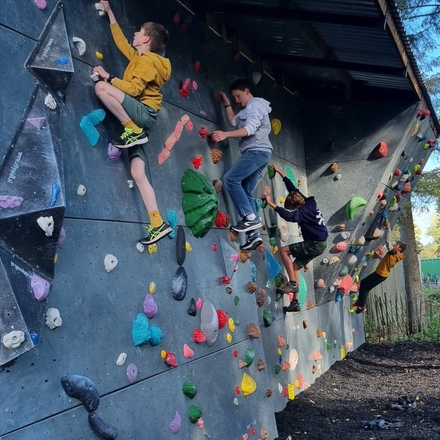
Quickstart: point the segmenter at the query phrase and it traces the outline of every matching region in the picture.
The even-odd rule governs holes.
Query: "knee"
[[[146,178],[144,161],[140,160],[141,161],[134,160],[137,158],[134,158],[131,162],[131,174],[135,182],[138,183]]]
[[[102,96],[105,92],[107,84],[102,81],[97,81],[95,85],[95,94],[98,96]]]
[[[293,267],[294,271],[298,271],[300,270],[300,266],[294,261],[293,263]]]
[[[233,185],[237,183],[235,178],[229,173],[226,173],[223,177],[223,183],[227,190]]]
[[[283,256],[288,256],[290,255],[290,251],[288,246],[282,246],[280,250],[280,254]]]

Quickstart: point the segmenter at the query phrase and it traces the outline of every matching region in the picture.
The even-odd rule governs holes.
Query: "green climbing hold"
[[[192,399],[193,398],[196,396],[197,392],[196,386],[192,382],[188,380],[189,381],[185,381],[182,386],[182,392],[188,397]]]
[[[275,172],[274,167],[272,165],[268,165],[267,169],[268,171],[268,175],[269,179],[273,179],[274,178],[276,173]]]
[[[277,224],[271,224],[271,226],[269,227],[267,227],[268,236],[271,237],[275,237],[277,233]]]
[[[202,411],[200,409],[193,405],[190,405],[189,409],[188,410],[188,414],[190,422],[194,424],[199,420],[202,415]]]
[[[290,347],[289,344],[286,344],[286,348],[285,346],[286,351],[288,351]]]
[[[183,193],[182,206],[186,223],[196,238],[200,238],[206,235],[213,225],[218,212],[218,197],[213,185],[204,175],[188,168],[184,173],[181,183]]]
[[[267,200],[265,199],[263,199],[261,204],[261,208],[263,209],[267,207]]]
[[[269,310],[265,310],[264,312],[263,310],[263,320],[266,327],[267,327],[271,326],[272,322],[272,315],[270,311]]]
[[[351,220],[354,218],[356,211],[367,204],[367,200],[361,197],[356,197],[351,198],[347,203],[346,206],[346,216]]]
[[[277,288],[278,288],[282,285],[283,279],[282,274],[280,273],[276,275],[274,279],[274,283]]]
[[[248,367],[253,363],[254,357],[255,356],[254,352],[251,348],[247,348],[245,352],[244,359],[245,362]]]
[[[281,371],[281,366],[279,365],[275,365],[274,364],[273,369],[276,375],[277,374]]]
[[[340,270],[339,275],[340,276],[342,277],[348,274],[349,270],[347,265],[346,265]]]
[[[278,288],[276,290],[276,294],[275,301],[277,302],[281,300],[282,298],[283,300],[284,291]]]
[[[326,343],[326,349],[329,350],[333,347],[332,346],[330,343]]]
[[[259,213],[262,206],[263,200],[259,198],[254,198],[254,202],[256,210],[256,215],[258,216]]]
[[[272,247],[276,245],[276,239],[275,237],[271,237],[270,239],[269,237],[269,243]]]
[[[296,178],[292,170],[288,164],[286,167],[286,177],[297,187],[298,187],[298,183]]]
[[[240,300],[239,296],[236,295],[234,298],[234,305],[237,306]]]
[[[219,146],[226,150],[227,149],[229,148],[230,144],[229,139],[227,139],[223,140],[223,141],[219,143]]]

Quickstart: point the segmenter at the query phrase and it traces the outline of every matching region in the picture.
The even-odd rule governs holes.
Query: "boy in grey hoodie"
[[[228,138],[238,138],[241,157],[223,177],[223,183],[230,196],[241,219],[236,226],[231,227],[235,232],[246,232],[246,243],[240,248],[248,250],[255,250],[263,241],[258,231],[262,225],[257,215],[253,192],[262,176],[262,172],[270,160],[273,147],[269,140],[269,134],[271,130],[269,115],[271,111],[270,103],[262,98],[256,98],[251,94],[249,85],[245,79],[239,79],[230,85],[230,91],[235,101],[243,107],[236,116],[233,111],[227,95],[221,91],[221,96],[229,123],[238,129],[226,132],[218,130],[213,132],[212,136],[213,142],[220,142]]]

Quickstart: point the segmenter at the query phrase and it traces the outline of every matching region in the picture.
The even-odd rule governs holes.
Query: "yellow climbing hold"
[[[186,241],[185,246],[187,252],[192,252],[192,247],[189,242],[187,242]]]
[[[232,342],[232,335],[229,333],[227,333],[226,338],[227,342],[230,343]]]
[[[340,352],[341,354],[341,360],[345,358],[346,354],[345,346],[341,346]]]
[[[148,250],[149,254],[153,254],[157,252],[158,248],[157,249],[157,244],[153,243],[155,244],[152,244],[148,245]]]
[[[285,202],[285,198],[283,197],[279,197],[279,202],[280,204],[284,204]]]
[[[161,350],[160,355],[162,359],[165,359],[166,357],[166,352],[165,350]]]
[[[274,255],[278,252],[279,248],[279,247],[275,245],[272,250],[272,254]]]
[[[149,292],[150,294],[154,294],[156,291],[156,284],[154,282],[150,282],[149,287]]]
[[[287,386],[288,390],[288,399],[290,400],[294,400],[295,396],[295,394],[294,385],[290,383],[289,382]]]
[[[278,356],[282,355],[282,351],[281,348],[278,348],[277,350],[277,354]]]
[[[295,387],[299,389],[300,389],[300,383],[299,379],[296,379],[295,382]]]
[[[275,118],[271,120],[271,126],[275,136],[278,135],[281,130],[281,121],[277,118]]]
[[[254,379],[246,373],[244,373],[243,376],[242,380],[241,385],[242,392],[244,396],[247,396],[253,393],[254,393],[257,388],[257,385]]]
[[[415,136],[418,132],[419,130],[420,124],[417,122],[414,126],[413,130],[411,134],[411,137]]]
[[[329,260],[328,265],[332,265],[338,262],[339,261],[341,260],[337,257],[335,256],[333,257]]]
[[[231,332],[234,332],[235,330],[235,323],[233,319],[234,318],[229,318],[228,321],[228,325]]]
[[[100,60],[103,60],[104,57],[103,54],[97,51],[95,53],[96,57]]]
[[[54,259],[54,263],[57,263],[58,259],[58,254],[55,254]]]

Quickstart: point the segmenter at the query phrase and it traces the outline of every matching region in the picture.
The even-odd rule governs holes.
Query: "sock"
[[[163,222],[163,220],[159,212],[159,210],[149,211],[148,213],[151,225],[151,226],[155,228],[160,226]]]
[[[143,130],[133,122],[132,119],[128,119],[128,120],[122,123],[125,129],[126,128],[132,129],[134,133],[138,134],[139,133]]]
[[[253,213],[248,215],[247,214],[246,218],[251,221],[255,220],[256,219],[256,215]]]

